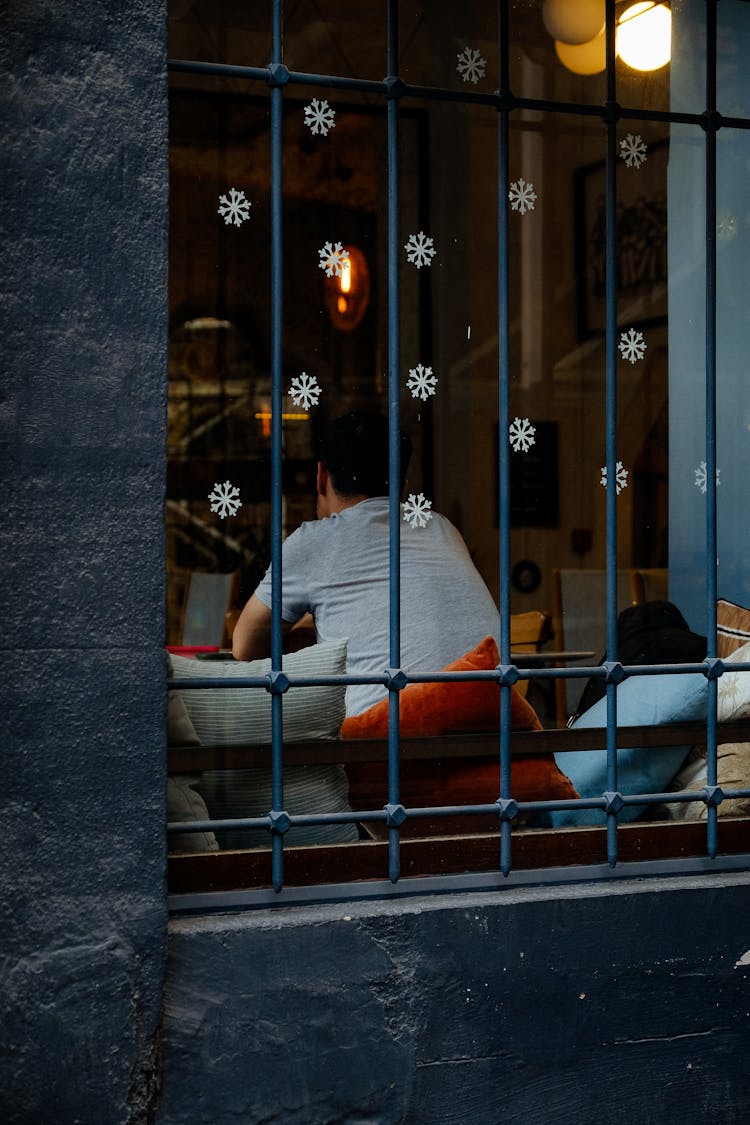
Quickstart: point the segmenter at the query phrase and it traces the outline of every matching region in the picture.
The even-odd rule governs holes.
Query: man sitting
[[[311,613],[318,641],[348,638],[347,672],[352,675],[381,674],[389,664],[389,573],[388,422],[382,415],[353,412],[330,423],[322,445],[317,470],[317,520],[303,523],[282,545],[282,615],[285,630]],[[439,670],[490,634],[498,638],[498,610],[457,529],[441,515],[434,513],[424,528],[400,523],[400,628],[401,666],[413,674]],[[269,655],[271,624],[271,568],[243,609],[233,634],[233,655],[242,661]],[[346,694],[346,715],[357,715],[388,695],[382,684],[349,685]],[[401,435],[402,491],[411,447],[408,437]]]

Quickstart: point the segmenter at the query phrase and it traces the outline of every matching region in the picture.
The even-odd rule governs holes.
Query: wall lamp
[[[602,72],[606,65],[605,0],[544,0],[542,16],[545,27],[554,40],[556,54],[565,67],[578,75],[592,75]],[[622,9],[617,17],[616,36],[616,54],[627,65],[636,71],[648,72],[660,69],[671,60],[671,13],[669,5],[655,0],[642,0],[638,3],[618,5]]]
[[[330,319],[335,328],[344,332],[353,331],[362,321],[370,300],[370,276],[366,258],[360,249],[349,244],[346,250],[347,255],[342,264],[342,273],[338,276],[334,274],[331,278],[325,278],[325,291],[326,303]]]

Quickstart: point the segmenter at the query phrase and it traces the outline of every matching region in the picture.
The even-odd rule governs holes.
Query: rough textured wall
[[[379,1125],[528,1125],[533,1122],[578,1125],[587,1122],[700,1125],[708,1119],[735,1125],[748,1121],[750,1077],[746,1063],[750,980],[750,876],[729,875],[429,898],[398,904],[362,903],[172,921],[163,1036],[164,1069],[157,1125],[252,1123]]]
[[[4,700],[0,714],[4,777],[0,832],[5,907],[2,928],[2,1115],[5,1122],[143,1122],[153,1086],[153,1048],[159,1013],[165,938],[163,818],[163,507],[166,334],[167,123],[163,0],[9,0],[0,14],[4,193],[0,303],[5,373],[0,403],[2,498]]]

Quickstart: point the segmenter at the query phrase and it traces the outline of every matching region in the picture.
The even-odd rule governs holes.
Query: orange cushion
[[[490,681],[469,681],[411,684],[401,691],[399,698],[400,733],[403,738],[437,735],[454,732],[498,731],[500,711],[500,686]],[[499,793],[499,765],[495,759],[476,757],[472,758],[401,762],[401,801],[408,807],[485,803],[495,802]],[[568,779],[557,766],[552,753],[514,759],[511,765],[511,791],[514,798],[521,801],[577,798],[578,794]],[[387,767],[380,763],[349,764],[350,800],[354,808],[377,807],[386,790]],[[388,729],[388,699],[383,699],[359,715],[347,717],[340,732],[343,738],[386,738]],[[445,667],[444,671],[469,671],[494,669],[500,661],[497,646],[492,637],[486,637],[476,648]],[[510,689],[512,730],[541,730],[541,723],[531,706],[514,687]]]

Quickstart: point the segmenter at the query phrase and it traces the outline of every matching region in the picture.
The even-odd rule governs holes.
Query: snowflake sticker
[[[432,507],[431,501],[427,500],[421,492],[417,494],[410,493],[407,500],[403,505],[403,519],[414,528],[424,528],[432,517],[431,507]]]
[[[532,184],[527,182],[521,177],[517,181],[511,182],[508,194],[512,210],[517,211],[522,215],[529,211],[533,210],[537,197]]]
[[[512,449],[516,452],[527,452],[532,445],[535,444],[535,427],[531,425],[528,418],[521,419],[517,416],[509,426],[509,438]]]
[[[309,376],[303,371],[300,376],[294,377],[291,382],[289,395],[295,405],[307,410],[312,406],[317,405],[322,390],[315,375]]]
[[[342,244],[337,241],[334,246],[328,240],[319,251],[319,268],[323,269],[328,277],[336,276],[341,277],[343,273],[344,262],[348,259],[348,253],[342,248]]]
[[[622,461],[617,460],[615,470],[615,478],[616,496],[620,494],[622,490],[628,486],[628,470],[624,468]],[[607,484],[607,467],[602,465],[600,484],[606,488]]]
[[[432,373],[432,368],[418,364],[414,369],[410,369],[407,382],[407,386],[410,390],[414,399],[420,397],[424,402],[429,397],[435,395],[438,380]]]
[[[435,255],[434,242],[432,238],[425,235],[423,231],[419,231],[418,234],[414,234],[410,235],[407,242],[404,246],[409,262],[420,269],[424,265],[431,266],[431,260]]]
[[[244,191],[231,188],[228,197],[222,194],[219,198],[219,206],[217,211],[224,219],[226,225],[234,224],[238,227],[249,218],[251,204],[245,196]]]
[[[733,239],[736,235],[738,226],[737,219],[731,212],[725,211],[719,214],[717,218],[717,232],[721,241],[727,242]]]
[[[639,168],[646,160],[647,147],[639,134],[628,133],[625,138],[620,141],[620,156],[625,162],[628,167],[632,167]]]
[[[699,488],[702,494],[706,494],[708,485],[707,464],[705,461],[701,461],[698,466],[694,471],[695,479],[695,486]],[[716,487],[720,486],[720,469],[716,467]]]
[[[481,56],[480,51],[467,47],[457,55],[457,70],[465,83],[470,82],[475,85],[485,74],[486,60]]]
[[[219,514],[221,518],[235,515],[242,504],[239,498],[239,489],[233,486],[228,480],[223,484],[215,483],[213,490],[208,497],[211,511]]]
[[[643,359],[647,346],[643,338],[643,334],[632,329],[621,333],[618,346],[623,359],[628,361],[632,364],[639,360]]]
[[[330,129],[335,127],[335,112],[325,99],[314,99],[304,107],[304,124],[310,127],[312,133],[327,136]]]

